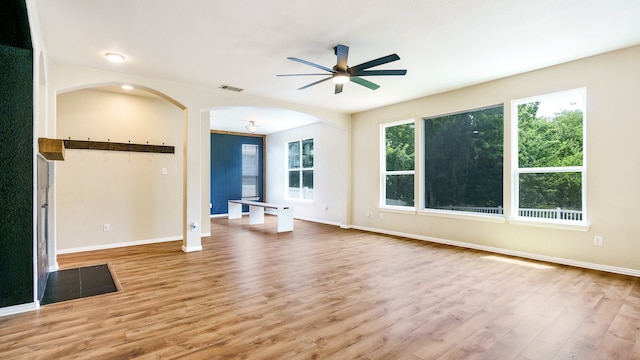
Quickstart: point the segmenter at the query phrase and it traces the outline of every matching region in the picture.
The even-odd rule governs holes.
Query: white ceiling
[[[406,0],[384,1],[355,0],[295,1],[286,0],[238,1],[204,0],[35,0],[48,56],[53,61],[202,85],[216,88],[224,84],[244,89],[243,93],[330,109],[346,113],[353,113],[458,88],[622,48],[640,44],[640,0]],[[408,69],[405,77],[387,76],[366,78],[382,86],[374,91],[353,83],[346,84],[341,94],[334,94],[332,82],[328,81],[304,90],[295,90],[320,78],[316,77],[276,77],[276,74],[322,72],[317,69],[286,59],[293,56],[331,68],[337,62],[332,48],[338,44],[349,45],[349,67],[396,52],[401,60],[373,69]],[[105,52],[117,52],[126,56],[127,61],[116,66],[104,59]],[[220,109],[230,116],[239,116],[231,109]],[[263,130],[269,120],[265,117]]]
[[[304,113],[289,110],[272,108],[240,107],[227,107],[215,109],[210,111],[210,129],[238,132],[248,132],[247,125],[249,125],[249,121],[253,121],[258,127],[254,133],[265,135],[314,123],[320,120]]]

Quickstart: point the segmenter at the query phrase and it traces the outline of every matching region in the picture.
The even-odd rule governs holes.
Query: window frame
[[[243,143],[241,147],[242,154],[241,159],[242,162],[241,167],[242,171],[241,180],[241,199],[246,200],[260,200],[259,193],[258,183],[259,181],[259,155],[260,157],[259,146],[256,144],[247,144]],[[256,160],[250,164],[245,162],[247,159],[247,149],[255,149],[255,155],[252,160]],[[246,194],[245,191],[248,186],[253,186],[253,191],[252,195]],[[245,179],[251,179],[256,184],[249,185],[245,185]],[[251,174],[247,174],[246,171],[249,165],[251,165],[251,169],[250,173],[255,172],[255,175]]]
[[[308,138],[304,138],[299,140],[287,141],[285,144],[285,189],[284,199],[290,201],[294,201],[311,202],[315,201],[315,139],[312,137]],[[313,179],[313,188],[312,198],[303,198],[304,180],[303,172],[311,171]],[[290,197],[290,191],[289,176],[292,171],[297,171],[299,174],[299,182],[300,186],[296,188],[299,189],[299,197]],[[313,163],[311,167],[305,167],[303,159],[303,143],[308,141],[311,141],[313,146],[312,155]],[[299,168],[290,168],[290,144],[298,142],[299,150],[298,158],[299,164]]]
[[[572,226],[581,229],[585,227],[588,229],[587,194],[587,89],[583,87],[570,90],[556,92],[524,98],[512,100],[511,107],[511,203],[510,222],[524,224],[556,226]],[[518,105],[560,98],[572,95],[580,95],[582,98],[582,112],[583,116],[582,123],[582,166],[549,167],[539,167],[519,168],[519,132]],[[571,220],[547,218],[540,218],[520,215],[520,174],[546,174],[569,173],[581,173],[581,220]]]
[[[417,124],[416,119],[406,119],[402,120],[386,123],[380,125],[380,155],[379,200],[379,209],[386,210],[395,210],[403,212],[410,211],[415,211],[419,205],[419,201],[416,201],[416,180],[416,169],[418,165],[418,152],[419,150],[417,138]],[[386,129],[391,127],[404,125],[412,123],[414,131],[414,160],[413,170],[404,170],[386,171]],[[388,175],[394,176],[397,175],[413,175],[414,179],[413,194],[413,205],[409,206],[397,205],[386,205],[386,179]]]

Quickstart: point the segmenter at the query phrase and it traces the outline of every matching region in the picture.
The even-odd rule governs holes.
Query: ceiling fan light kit
[[[344,84],[349,82],[350,80],[350,76],[346,73],[335,73],[333,76],[332,81],[336,84]]]
[[[335,94],[341,93],[343,89],[343,85],[351,81],[372,90],[379,88],[379,85],[362,78],[362,76],[402,76],[406,74],[407,69],[397,70],[366,70],[368,69],[401,59],[396,53],[379,58],[351,67],[347,65],[349,47],[344,45],[337,45],[334,49],[337,59],[336,65],[330,68],[294,57],[288,57],[287,59],[311,66],[330,73],[330,75],[322,79],[301,87],[297,90],[301,90],[331,79],[335,85]],[[285,74],[276,76],[327,76],[327,73],[313,73],[311,74]]]

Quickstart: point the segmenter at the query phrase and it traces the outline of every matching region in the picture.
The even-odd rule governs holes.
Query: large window
[[[503,161],[504,125],[503,104],[491,107],[442,116],[424,119],[424,208],[451,211],[458,211],[488,214],[503,214]]]
[[[381,129],[384,153],[382,157],[382,169],[381,206],[386,207],[414,207],[415,145],[415,125],[413,120],[396,123],[383,125]]]
[[[514,101],[512,105],[513,129],[513,182],[514,218],[542,219],[546,221],[583,221],[585,217],[585,185],[586,175],[584,137],[585,109],[586,89],[570,91]]]
[[[313,139],[305,139],[305,140],[290,142],[287,145],[288,152],[287,157],[287,198],[292,199],[314,199],[314,143]]]

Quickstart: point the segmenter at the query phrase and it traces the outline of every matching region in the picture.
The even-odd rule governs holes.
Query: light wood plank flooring
[[[182,253],[181,241],[59,256],[60,268],[108,263],[119,281],[120,292],[43,306],[37,311],[0,318],[0,359],[126,359],[130,358],[161,359],[606,359],[640,359],[640,282],[637,278],[501,256],[488,253],[299,221],[295,221],[295,232],[276,234],[274,217],[266,217],[267,224],[248,226],[248,218],[231,222],[225,219],[212,220],[212,237],[203,239],[203,252]]]

